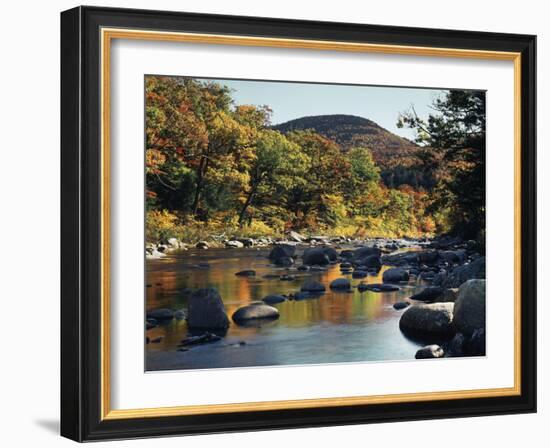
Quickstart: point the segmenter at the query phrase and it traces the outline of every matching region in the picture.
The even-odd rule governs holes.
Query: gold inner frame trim
[[[195,415],[217,413],[296,409],[374,404],[416,402],[440,400],[511,396],[521,394],[521,271],[520,267],[521,253],[521,53],[448,48],[410,46],[328,41],[187,33],[150,31],[131,29],[101,28],[101,35],[101,211],[101,283],[101,407],[101,420]],[[514,386],[505,388],[413,393],[273,401],[131,409],[111,409],[110,368],[110,156],[110,50],[113,39],[177,42],[220,45],[231,45],[364,53],[375,53],[431,57],[447,57],[513,61],[514,65],[514,267]]]

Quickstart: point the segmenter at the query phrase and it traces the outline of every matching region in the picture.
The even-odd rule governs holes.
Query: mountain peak
[[[387,165],[393,158],[408,156],[417,148],[415,144],[406,139],[396,135],[385,129],[373,121],[356,115],[336,114],[328,115],[308,116],[291,120],[272,127],[284,133],[300,130],[312,130],[336,142],[346,151],[353,147],[365,147],[371,150],[375,160],[382,165]]]

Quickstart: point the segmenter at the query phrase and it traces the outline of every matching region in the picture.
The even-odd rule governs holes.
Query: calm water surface
[[[287,294],[299,291],[304,282],[315,279],[326,285],[328,291],[318,298],[299,301],[289,301],[274,305],[280,311],[280,318],[258,327],[241,327],[232,322],[226,335],[221,341],[193,347],[184,353],[176,351],[179,342],[189,335],[185,320],[174,320],[146,332],[151,339],[162,336],[162,342],[146,344],[146,370],[240,367],[397,360],[412,359],[420,344],[408,339],[400,332],[398,324],[402,311],[393,310],[392,304],[408,297],[423,288],[415,281],[403,286],[400,291],[388,293],[360,292],[355,289],[351,292],[333,292],[327,287],[334,278],[348,277],[354,286],[362,281],[366,283],[381,283],[384,266],[378,276],[370,276],[364,279],[351,279],[351,274],[342,275],[338,265],[331,265],[325,272],[303,272],[272,267],[266,257],[270,249],[222,249],[194,250],[169,254],[166,258],[146,261],[146,310],[158,308],[187,309],[187,288],[214,287],[219,291],[229,316],[240,307],[271,294]],[[297,277],[294,281],[263,278],[268,274],[282,274],[289,273]],[[234,274],[243,269],[255,269],[256,277],[239,277]],[[210,263],[210,269],[200,269],[195,266],[202,262]]]

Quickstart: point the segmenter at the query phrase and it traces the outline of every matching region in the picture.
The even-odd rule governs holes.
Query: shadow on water
[[[175,351],[181,340],[190,335],[185,320],[174,320],[146,332],[151,340],[161,340],[147,345],[147,370],[236,367],[344,362],[374,361],[412,359],[420,343],[403,335],[399,329],[399,318],[403,311],[394,310],[392,304],[408,297],[421,289],[421,285],[413,282],[402,286],[400,291],[381,293],[369,291],[359,292],[355,287],[360,283],[380,283],[385,266],[377,275],[361,279],[352,279],[351,274],[342,274],[337,264],[323,271],[299,271],[295,268],[288,269],[273,267],[267,260],[268,249],[210,249],[206,251],[194,250],[170,254],[166,258],[147,261],[146,284],[146,310],[158,308],[186,309],[190,292],[195,288],[212,287],[219,291],[229,316],[242,306],[271,294],[286,295],[297,293],[306,281],[318,280],[328,288],[324,294],[298,301],[291,300],[273,305],[279,310],[280,318],[276,320],[257,321],[249,325],[238,325],[232,322],[222,341],[193,348],[184,352]],[[352,292],[336,292],[329,289],[330,281],[342,277],[348,278],[352,285]],[[257,272],[254,277],[237,277],[234,273],[251,268]],[[295,277],[289,281],[282,281],[278,278],[286,273]]]

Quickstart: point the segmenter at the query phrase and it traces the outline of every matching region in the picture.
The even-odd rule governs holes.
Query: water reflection
[[[212,249],[205,251],[198,250],[172,254],[161,260],[147,260],[146,310],[164,307],[174,309],[186,309],[189,289],[213,287],[219,290],[229,316],[241,306],[271,294],[287,294],[297,292],[306,280],[318,280],[327,286],[327,292],[318,298],[299,301],[288,301],[275,305],[281,313],[278,320],[250,326],[240,326],[232,323],[223,341],[195,347],[185,352],[177,352],[178,343],[189,334],[185,320],[174,321],[146,332],[151,340],[162,336],[161,342],[147,345],[147,370],[226,367],[407,359],[413,358],[418,344],[405,338],[398,329],[398,320],[402,311],[393,310],[392,304],[413,294],[420,285],[410,284],[395,292],[377,293],[369,291],[333,292],[328,289],[329,282],[340,277],[349,278],[353,287],[361,282],[380,283],[385,266],[378,275],[360,279],[352,279],[350,274],[343,275],[337,264],[321,272],[303,272],[292,269],[275,268],[267,263],[267,250],[247,249]],[[293,281],[282,281],[277,278],[264,278],[270,275],[290,273],[296,277]],[[239,277],[234,274],[243,269],[255,269],[256,277]],[[202,263],[208,263],[210,268],[197,267]]]

